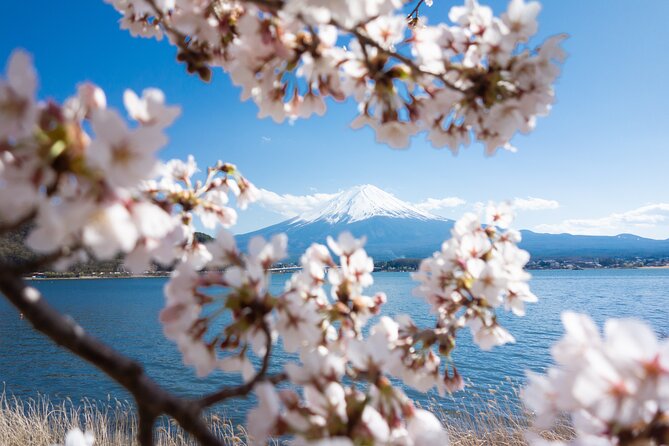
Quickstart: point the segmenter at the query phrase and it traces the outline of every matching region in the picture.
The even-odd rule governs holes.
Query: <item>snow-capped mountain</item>
[[[453,221],[426,212],[372,185],[360,185],[339,193],[319,208],[275,225],[236,237],[239,244],[244,248],[252,236],[260,235],[266,238],[278,233],[286,233],[289,238],[289,258],[294,261],[314,242],[325,243],[328,235],[335,237],[343,231],[349,231],[356,237],[367,236],[366,250],[376,260],[388,260],[400,258],[423,258],[438,250],[445,239],[449,238]],[[669,257],[669,240],[654,240],[627,234],[615,236],[596,236],[561,234],[545,234],[528,231],[521,231],[523,239],[519,246],[529,251],[534,259],[554,259],[577,258],[581,259],[651,257]]]
[[[343,231],[349,231],[357,237],[367,236],[366,250],[376,259],[385,260],[403,257],[423,256],[439,248],[442,241],[447,238],[453,222],[445,218],[433,215],[397,198],[373,185],[360,185],[341,192],[319,208],[272,226],[237,236],[237,242],[244,246],[252,236],[261,235],[267,238],[274,234],[285,232],[289,238],[289,256],[294,261],[312,242],[325,243],[328,235],[336,236]]]
[[[299,220],[306,223],[322,220],[332,224],[341,222],[352,223],[374,217],[385,217],[424,220],[432,220],[441,218],[421,210],[412,205],[401,200],[373,185],[368,184],[354,187],[340,193],[336,197],[325,203],[323,207],[300,216]]]

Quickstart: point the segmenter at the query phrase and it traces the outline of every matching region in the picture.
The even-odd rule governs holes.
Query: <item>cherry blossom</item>
[[[96,137],[89,146],[87,159],[91,166],[103,171],[110,185],[114,187],[126,187],[133,186],[141,181],[152,178],[156,173],[158,162],[155,154],[167,141],[166,137],[162,134],[159,128],[146,127],[130,130],[120,116],[115,111],[104,109],[94,112],[91,121],[92,127]]]
[[[159,128],[165,128],[172,124],[172,123],[180,113],[180,108],[173,106],[168,107],[164,105],[165,99],[162,91],[154,88],[144,90],[140,99],[132,90],[125,90],[123,98],[125,106],[132,118],[146,126],[155,126]]]
[[[37,76],[32,64],[31,58],[25,51],[17,50],[11,54],[7,67],[6,79],[0,80],[0,140],[9,139],[19,139],[30,135],[36,122],[38,110],[35,100],[37,85]]]
[[[110,258],[118,252],[129,252],[135,245],[138,238],[138,231],[130,213],[121,203],[114,203],[109,206],[98,208],[89,218],[90,222],[82,228],[82,242],[91,249],[97,258],[104,259]]]
[[[19,154],[3,153],[0,162],[0,199],[12,212],[3,212],[0,221],[7,224],[13,224],[20,221],[34,211],[35,207],[40,199],[39,185],[34,184],[31,177],[33,172],[34,160],[30,157],[23,156]]]
[[[509,5],[507,12],[502,16],[502,20],[512,34],[516,34],[521,39],[528,39],[537,32],[538,24],[536,19],[541,7],[539,2],[531,1],[527,3],[523,0],[512,0]]]
[[[565,336],[551,349],[555,365],[549,369],[545,375],[530,373],[528,377],[529,383],[522,393],[523,400],[529,409],[536,412],[538,427],[550,426],[562,412],[569,414],[578,434],[573,444],[619,444],[625,441],[649,442],[649,444],[661,444],[664,440],[662,434],[666,429],[666,419],[669,402],[667,390],[669,383],[669,340],[660,341],[648,325],[635,319],[610,319],[605,323],[603,337],[588,316],[567,312],[561,316],[566,330]]]
[[[28,54],[19,50],[11,54],[4,79],[0,80],[0,204],[13,212],[2,216],[3,232],[30,223],[26,244],[61,268],[90,257],[107,260],[122,254],[129,269],[141,272],[156,263],[173,266],[159,318],[165,333],[199,377],[220,370],[239,374],[258,397],[258,405],[248,413],[248,430],[254,443],[261,444],[270,436],[290,437],[293,445],[389,444],[418,446],[450,443],[446,431],[435,415],[416,407],[394,378],[419,391],[456,392],[465,386],[452,355],[460,329],[469,329],[476,344],[484,351],[515,340],[496,318],[502,310],[523,317],[526,304],[536,302],[525,267],[530,255],[518,247],[520,233],[510,228],[514,216],[510,203],[490,204],[480,214],[466,214],[454,224],[450,238],[411,275],[417,284],[413,294],[428,304],[433,320],[422,328],[404,314],[391,319],[381,313],[387,298],[383,292],[372,293],[374,263],[365,250],[366,239],[345,232],[312,245],[299,257],[300,269],[288,277],[282,292],[270,292],[271,267],[289,256],[286,235],[252,239],[246,247],[238,247],[230,229],[240,211],[258,198],[260,191],[232,164],[220,162],[200,172],[194,158],[160,163],[157,152],[167,143],[166,130],[180,114],[179,107],[168,105],[161,90],[147,87],[140,96],[128,89],[122,98],[131,124],[107,104],[106,93],[92,83],[79,84],[76,93],[61,104],[36,100],[37,77]],[[450,23],[430,24],[415,10],[406,18],[401,0],[244,2],[196,0],[108,0],[122,14],[121,27],[136,36],[166,40],[177,47],[177,58],[206,81],[220,67],[241,90],[242,99],[256,101],[260,115],[280,122],[324,114],[330,101],[355,100],[359,110],[352,127],[371,126],[379,142],[405,149],[415,135],[425,132],[432,145],[456,151],[476,140],[490,155],[500,148],[510,149],[515,134],[533,131],[538,117],[548,114],[554,99],[553,86],[565,57],[560,36],[552,36],[537,47],[529,45],[538,30],[539,3],[513,0],[498,19],[489,7],[470,0],[449,10]],[[666,440],[669,397],[669,340],[659,340],[648,324],[632,319],[606,321],[603,335],[588,316],[564,313],[565,336],[550,350],[556,364],[544,374],[529,373],[523,400],[536,415],[536,427],[547,427],[561,414],[568,413],[578,435],[573,444],[617,444]],[[267,376],[278,342],[297,359],[280,365],[285,374]],[[66,434],[65,446],[91,446],[93,435],[74,429]],[[219,232],[213,241],[204,245],[195,238],[195,222]],[[274,383],[289,380],[289,388],[278,391]],[[532,443],[543,444],[541,438],[527,434]]]
[[[441,445],[449,445],[449,438],[440,421],[431,413],[425,410],[416,409],[410,418],[407,427],[409,437],[413,440],[412,444],[415,446],[424,446],[440,444]]]
[[[515,231],[505,231],[501,229],[509,226],[512,216],[507,205],[490,205],[486,210],[488,226],[484,226],[481,218],[475,214],[468,214],[456,222],[452,231],[452,238],[442,245],[442,250],[422,262],[417,272],[412,275],[420,284],[413,293],[429,302],[433,312],[439,316],[439,324],[443,329],[445,347],[448,351],[458,329],[465,325],[469,327],[477,344],[485,350],[514,341],[513,336],[498,324],[494,310],[502,305],[517,315],[524,315],[524,302],[533,302],[537,300],[527,285],[531,276],[522,269],[529,260],[529,255],[515,245],[521,240]]]
[[[274,426],[279,416],[280,404],[279,398],[273,386],[266,383],[261,383],[256,386],[255,391],[258,396],[259,401],[259,405],[248,413],[248,425],[251,426],[249,433],[256,440],[256,444],[263,444],[259,440],[267,438],[273,431]]]
[[[0,85],[4,99],[25,103],[21,113],[5,121],[10,124],[15,118],[22,122],[12,126],[11,134],[3,135],[3,148],[0,159],[0,198],[5,205],[11,205],[12,212],[2,216],[2,223],[19,225],[30,217],[34,222],[26,242],[34,251],[51,255],[63,248],[69,253],[57,261],[57,267],[64,268],[73,262],[86,260],[90,255],[99,259],[110,259],[119,254],[128,255],[124,262],[131,271],[140,272],[150,268],[152,261],[168,266],[177,259],[196,267],[203,267],[212,257],[205,246],[195,240],[192,219],[197,216],[210,225],[230,226],[237,219],[235,210],[227,206],[229,193],[235,194],[239,206],[244,207],[258,196],[258,190],[230,164],[220,163],[208,170],[205,181],[193,180],[198,168],[192,156],[185,162],[173,160],[161,166],[156,153],[168,141],[163,131],[179,115],[179,107],[165,105],[164,93],[156,89],[146,89],[141,98],[127,90],[124,99],[129,115],[138,124],[131,128],[116,110],[107,108],[106,94],[92,83],[79,84],[75,95],[65,100],[63,105],[35,102],[36,75],[27,54],[19,51],[13,54],[9,63],[7,80]],[[8,102],[2,110],[13,110]]]
[[[69,119],[81,121],[86,118],[90,118],[93,112],[100,109],[105,109],[107,105],[106,96],[103,90],[99,87],[89,82],[85,82],[77,85],[77,95],[70,98],[66,101],[63,108],[65,113]]]
[[[534,128],[536,117],[546,115],[553,101],[553,87],[564,55],[557,44],[562,37],[558,35],[532,51],[524,49],[538,30],[539,3],[513,0],[501,17],[495,17],[490,7],[468,0],[461,6],[453,6],[449,14],[452,24],[428,25],[416,8],[408,19],[402,10],[403,0],[367,0],[353,3],[339,0],[334,2],[285,0],[276,2],[217,2],[214,8],[208,1],[156,2],[152,0],[109,1],[122,15],[121,26],[136,36],[160,39],[166,34],[170,43],[178,47],[178,59],[186,64],[188,71],[208,81],[214,68],[222,68],[241,89],[242,100],[252,99],[257,105],[259,118],[268,117],[279,123],[326,112],[328,98],[339,101],[351,96],[359,105],[360,114],[352,126],[368,125],[375,131],[377,140],[394,148],[406,148],[415,134],[426,132],[434,147],[448,147],[454,151],[473,140],[481,141],[490,155],[500,148],[513,149],[509,142],[517,132],[525,133]],[[144,107],[132,92],[126,96],[136,116]],[[531,71],[531,83],[526,75]]]
[[[64,444],[61,446],[92,446],[94,443],[94,437],[92,433],[87,430],[84,434],[79,428],[75,428],[70,430],[66,433],[65,440]],[[55,446],[60,446],[58,445],[52,445]]]
[[[161,163],[157,153],[168,142],[165,132],[181,112],[158,89],[125,92],[123,100],[130,122],[108,105],[105,93],[92,83],[83,84],[61,105],[36,101],[37,78],[27,53],[18,51],[11,55],[5,78],[0,83],[0,204],[13,212],[1,220],[10,230],[30,222],[27,245],[60,268],[91,257],[107,260],[122,255],[128,268],[138,273],[157,263],[173,267],[164,291],[165,304],[159,316],[165,336],[176,344],[184,362],[203,378],[217,370],[239,374],[258,397],[258,405],[248,413],[248,431],[257,445],[272,436],[290,437],[293,444],[327,445],[380,444],[424,446],[449,443],[448,435],[435,415],[416,407],[394,378],[420,391],[456,392],[465,385],[451,355],[460,329],[468,328],[482,350],[515,340],[497,321],[497,312],[506,310],[522,317],[526,303],[535,302],[524,267],[530,256],[518,247],[521,234],[509,228],[514,215],[507,204],[489,205],[484,216],[468,213],[454,225],[451,236],[412,276],[417,283],[414,294],[429,305],[433,320],[424,328],[402,314],[393,319],[381,314],[388,297],[382,292],[372,293],[374,262],[365,251],[366,240],[346,232],[311,245],[299,258],[300,269],[288,277],[282,292],[270,292],[272,266],[288,257],[288,237],[253,238],[246,247],[237,245],[230,229],[239,215],[261,192],[232,164],[220,162],[200,171],[193,157]],[[558,35],[534,49],[527,44],[537,30],[538,3],[513,0],[501,18],[474,0],[450,10],[451,24],[430,25],[416,13],[407,20],[400,0],[243,2],[196,0],[109,0],[122,15],[121,26],[133,35],[159,39],[165,35],[189,70],[208,80],[213,68],[222,68],[241,89],[242,98],[256,101],[261,115],[279,122],[324,114],[330,100],[354,99],[359,109],[353,125],[372,127],[377,139],[395,148],[407,147],[412,137],[424,131],[433,145],[456,150],[474,140],[482,142],[489,154],[509,145],[515,134],[532,131],[537,117],[547,114],[553,101],[553,86],[564,56]],[[645,435],[637,426],[650,424],[666,410],[666,346],[640,322],[610,322],[602,338],[586,318],[567,316],[568,334],[552,353],[563,369],[552,369],[547,376],[531,375],[527,401],[543,422],[559,411],[586,411],[587,419],[573,418],[584,435],[603,437],[624,434]],[[73,429],[64,440],[68,446],[92,445],[92,436]],[[204,245],[195,238],[196,223],[218,232],[214,240]],[[296,359],[285,364],[272,363],[278,343]],[[269,376],[270,366],[282,368],[285,374]],[[275,383],[286,380],[292,385],[277,391]]]
[[[372,284],[371,273],[373,266],[364,252],[364,241],[344,232],[337,239],[329,238],[328,243],[339,262],[321,245],[312,245],[301,258],[303,270],[295,273],[286,284],[285,292],[276,301],[278,323],[274,326],[282,338],[286,351],[300,351],[300,365],[288,363],[285,367],[291,382],[304,388],[303,403],[298,395],[290,391],[280,393],[281,408],[273,426],[261,429],[261,441],[268,436],[291,434],[296,437],[296,444],[310,444],[306,438],[336,443],[364,439],[374,442],[397,444],[431,444],[436,441],[447,445],[448,437],[440,423],[433,415],[416,409],[400,389],[392,386],[387,378],[393,376],[423,392],[435,387],[440,392],[461,390],[464,384],[449,354],[454,345],[454,338],[461,323],[451,320],[447,309],[441,307],[448,301],[434,301],[439,308],[436,329],[420,329],[406,315],[395,321],[383,315],[365,337],[361,328],[385,301],[385,296],[365,297],[365,288]],[[444,245],[457,250],[461,241],[465,246],[460,255],[483,263],[483,270],[489,261],[496,265],[487,275],[475,273],[473,268],[462,272],[469,284],[457,300],[453,295],[459,291],[456,285],[445,295],[454,299],[453,304],[462,306],[464,312],[459,317],[470,326],[478,343],[485,349],[511,341],[513,337],[496,323],[492,309],[501,305],[510,294],[505,287],[508,283],[525,284],[529,276],[516,274],[514,267],[527,261],[527,257],[502,254],[518,238],[482,225],[478,216],[467,216],[456,224],[451,241]],[[343,385],[342,376],[369,381],[373,398],[366,403],[355,386]],[[331,428],[339,425],[348,425],[347,432],[356,432],[355,438]],[[490,282],[500,284],[492,292],[475,285]],[[528,290],[516,285],[514,291],[522,301],[522,292],[528,292],[527,301],[533,301]],[[477,296],[476,307],[465,304],[470,292]],[[323,285],[329,282],[332,286],[330,297],[323,290]],[[481,243],[467,241],[476,237],[486,241]],[[244,286],[244,280],[237,280],[233,286]],[[351,418],[352,409],[360,411],[358,416]],[[262,401],[256,412],[266,410]],[[480,246],[476,252],[466,246]],[[421,280],[429,278],[419,274],[416,278]],[[452,264],[451,269],[466,262]],[[234,275],[242,278],[241,270]],[[331,268],[325,275],[324,267]],[[256,248],[249,251],[261,252]]]
[[[317,304],[312,300],[305,300],[297,293],[288,293],[285,298],[285,302],[278,312],[277,330],[281,335],[283,341],[284,349],[288,352],[295,352],[303,347],[317,345],[322,334],[321,323],[321,317],[319,314]]]

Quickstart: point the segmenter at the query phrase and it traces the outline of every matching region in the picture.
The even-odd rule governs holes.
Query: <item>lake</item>
[[[518,339],[516,344],[499,347],[490,352],[483,352],[474,345],[468,332],[463,330],[453,357],[460,371],[470,384],[467,390],[458,394],[458,399],[465,398],[472,392],[492,398],[514,397],[513,387],[523,383],[525,369],[540,371],[550,364],[549,346],[562,335],[560,312],[567,309],[588,313],[600,324],[608,317],[636,316],[648,321],[661,337],[669,336],[669,269],[640,269],[636,270],[533,271],[532,287],[540,302],[529,306],[526,317],[519,318],[501,311],[500,322]],[[163,305],[162,289],[167,279],[161,278],[132,279],[58,280],[33,281],[33,285],[40,290],[52,305],[76,319],[86,330],[128,355],[141,361],[150,375],[165,387],[179,394],[194,396],[209,392],[222,385],[238,383],[235,377],[219,372],[200,380],[184,365],[174,344],[164,338],[157,317]],[[129,395],[91,366],[57,347],[37,332],[4,300],[0,300],[0,380],[8,393],[21,397],[30,397],[45,394],[56,400],[69,397],[75,401],[86,397],[105,401],[109,396],[122,399]],[[383,290],[389,295],[384,314],[391,315],[407,313],[420,325],[426,326],[434,324],[426,304],[411,294],[414,283],[407,273],[378,272],[374,274],[375,283],[370,291]],[[241,421],[252,400],[227,402],[219,407],[223,414]],[[289,275],[272,275],[272,286],[275,291],[281,290]],[[409,395],[425,403],[425,396],[409,391]],[[453,404],[453,399],[444,398],[443,405]]]

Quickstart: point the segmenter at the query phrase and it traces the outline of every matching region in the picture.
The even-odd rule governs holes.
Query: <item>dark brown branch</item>
[[[227,399],[244,396],[251,392],[256,384],[261,381],[276,384],[286,380],[288,378],[286,374],[282,373],[274,375],[262,376],[258,374],[249,382],[239,386],[230,388],[225,388],[209,395],[203,397],[197,401],[198,407],[205,408],[214,405]]]
[[[263,324],[262,328],[265,335],[266,343],[267,347],[260,370],[256,374],[249,382],[239,386],[231,388],[225,388],[206,396],[200,398],[197,402],[200,408],[208,407],[230,398],[243,396],[251,392],[256,384],[261,381],[268,381],[276,384],[287,378],[285,374],[274,375],[270,377],[266,377],[269,365],[272,349],[272,342],[271,333],[267,325]]]
[[[203,60],[201,57],[204,53],[193,50],[189,47],[192,42],[189,35],[185,34],[171,26],[167,23],[166,16],[157,5],[154,0],[146,0],[153,10],[158,21],[164,32],[172,36],[176,45],[180,50],[177,55],[177,60],[186,63],[188,73],[197,73],[201,80],[208,82],[211,80],[211,68],[205,64],[211,58],[207,55]]]
[[[61,314],[48,304],[37,291],[26,286],[24,282],[11,271],[0,271],[0,290],[5,296],[31,323],[35,329],[45,334],[55,342],[97,367],[128,390],[133,396],[144,415],[144,420],[151,414],[154,418],[162,414],[166,414],[172,417],[204,446],[218,446],[224,444],[209,429],[201,418],[198,404],[176,397],[159,386],[147,376],[140,364],[126,357],[87,333],[71,319]]]
[[[168,25],[165,21],[165,17],[163,13],[157,5],[154,0],[145,0],[153,10],[156,16],[156,18],[160,20],[160,24],[164,29],[167,33],[171,34],[177,38],[178,43],[184,43],[188,38],[188,36],[173,28]]]
[[[282,0],[242,0],[247,3],[251,3],[264,9],[272,11],[278,11],[284,8],[284,1]]]
[[[357,28],[346,28],[335,22],[331,23],[340,29],[349,33],[356,37],[360,41],[362,48],[366,45],[373,47],[380,53],[390,58],[393,58],[405,64],[413,73],[435,78],[442,82],[447,87],[450,89],[462,92],[462,89],[459,88],[446,78],[446,75],[432,72],[421,69],[412,59],[396,51],[389,50],[380,45],[379,43],[362,33]]]
[[[153,446],[154,442],[154,430],[153,428],[156,417],[151,412],[144,409],[141,405],[138,410],[139,419],[138,424],[138,440],[140,445],[145,446]]]
[[[370,62],[365,49],[366,45],[373,47],[382,54],[390,58],[393,58],[405,64],[413,73],[435,78],[442,82],[447,88],[459,91],[463,91],[446,78],[445,74],[436,73],[421,69],[412,59],[402,54],[397,51],[393,51],[383,47],[377,42],[365,35],[355,28],[347,28],[333,20],[331,24],[343,31],[353,35],[360,41],[362,50],[365,55],[366,63],[369,67]],[[282,0],[244,0],[245,2],[254,4],[276,12],[280,10],[284,4]],[[415,8],[409,15],[415,14],[424,2],[424,0],[420,0]]]
[[[412,11],[407,15],[407,19],[410,19],[413,15],[417,15],[415,16],[418,17],[418,12],[420,8],[420,7],[424,2],[426,0],[419,0],[418,2]]]

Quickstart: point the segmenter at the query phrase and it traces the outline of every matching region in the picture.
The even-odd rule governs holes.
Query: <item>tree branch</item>
[[[155,415],[149,411],[145,410],[143,406],[140,406],[138,410],[139,417],[138,428],[138,440],[141,446],[153,446],[154,442],[154,434],[153,427],[155,420]]]
[[[463,92],[462,90],[446,78],[446,74],[436,73],[422,69],[410,58],[396,51],[389,50],[385,48],[377,42],[355,28],[346,28],[333,21],[332,24],[356,37],[363,47],[368,45],[376,49],[379,53],[391,58],[393,58],[405,64],[413,73],[435,78],[442,82],[445,87],[456,91]]]
[[[205,408],[214,405],[227,399],[244,396],[251,392],[257,383],[263,381],[275,384],[284,381],[289,377],[284,373],[274,375],[262,376],[258,374],[250,381],[240,386],[229,388],[225,388],[204,397],[200,398],[197,402],[200,408]]]
[[[261,368],[251,380],[244,384],[233,388],[225,388],[201,398],[197,402],[198,406],[202,409],[213,405],[227,399],[246,395],[251,392],[256,384],[261,381],[268,381],[275,384],[288,378],[284,373],[278,375],[266,376],[268,370],[272,347],[272,342],[271,333],[267,324],[263,324],[262,328],[266,339],[267,349],[264,356]]]
[[[35,329],[45,334],[55,342],[97,367],[128,390],[133,396],[140,408],[140,425],[145,425],[140,431],[141,439],[147,439],[146,426],[149,420],[165,413],[172,417],[204,446],[219,446],[224,444],[209,429],[200,416],[199,405],[194,402],[176,397],[159,386],[147,376],[140,364],[126,357],[87,333],[71,319],[61,314],[48,304],[35,289],[29,287],[11,271],[2,270],[0,274],[0,290],[6,297],[31,323]]]
[[[278,11],[284,7],[284,0],[242,0],[246,3],[251,3],[268,10],[274,11]]]

